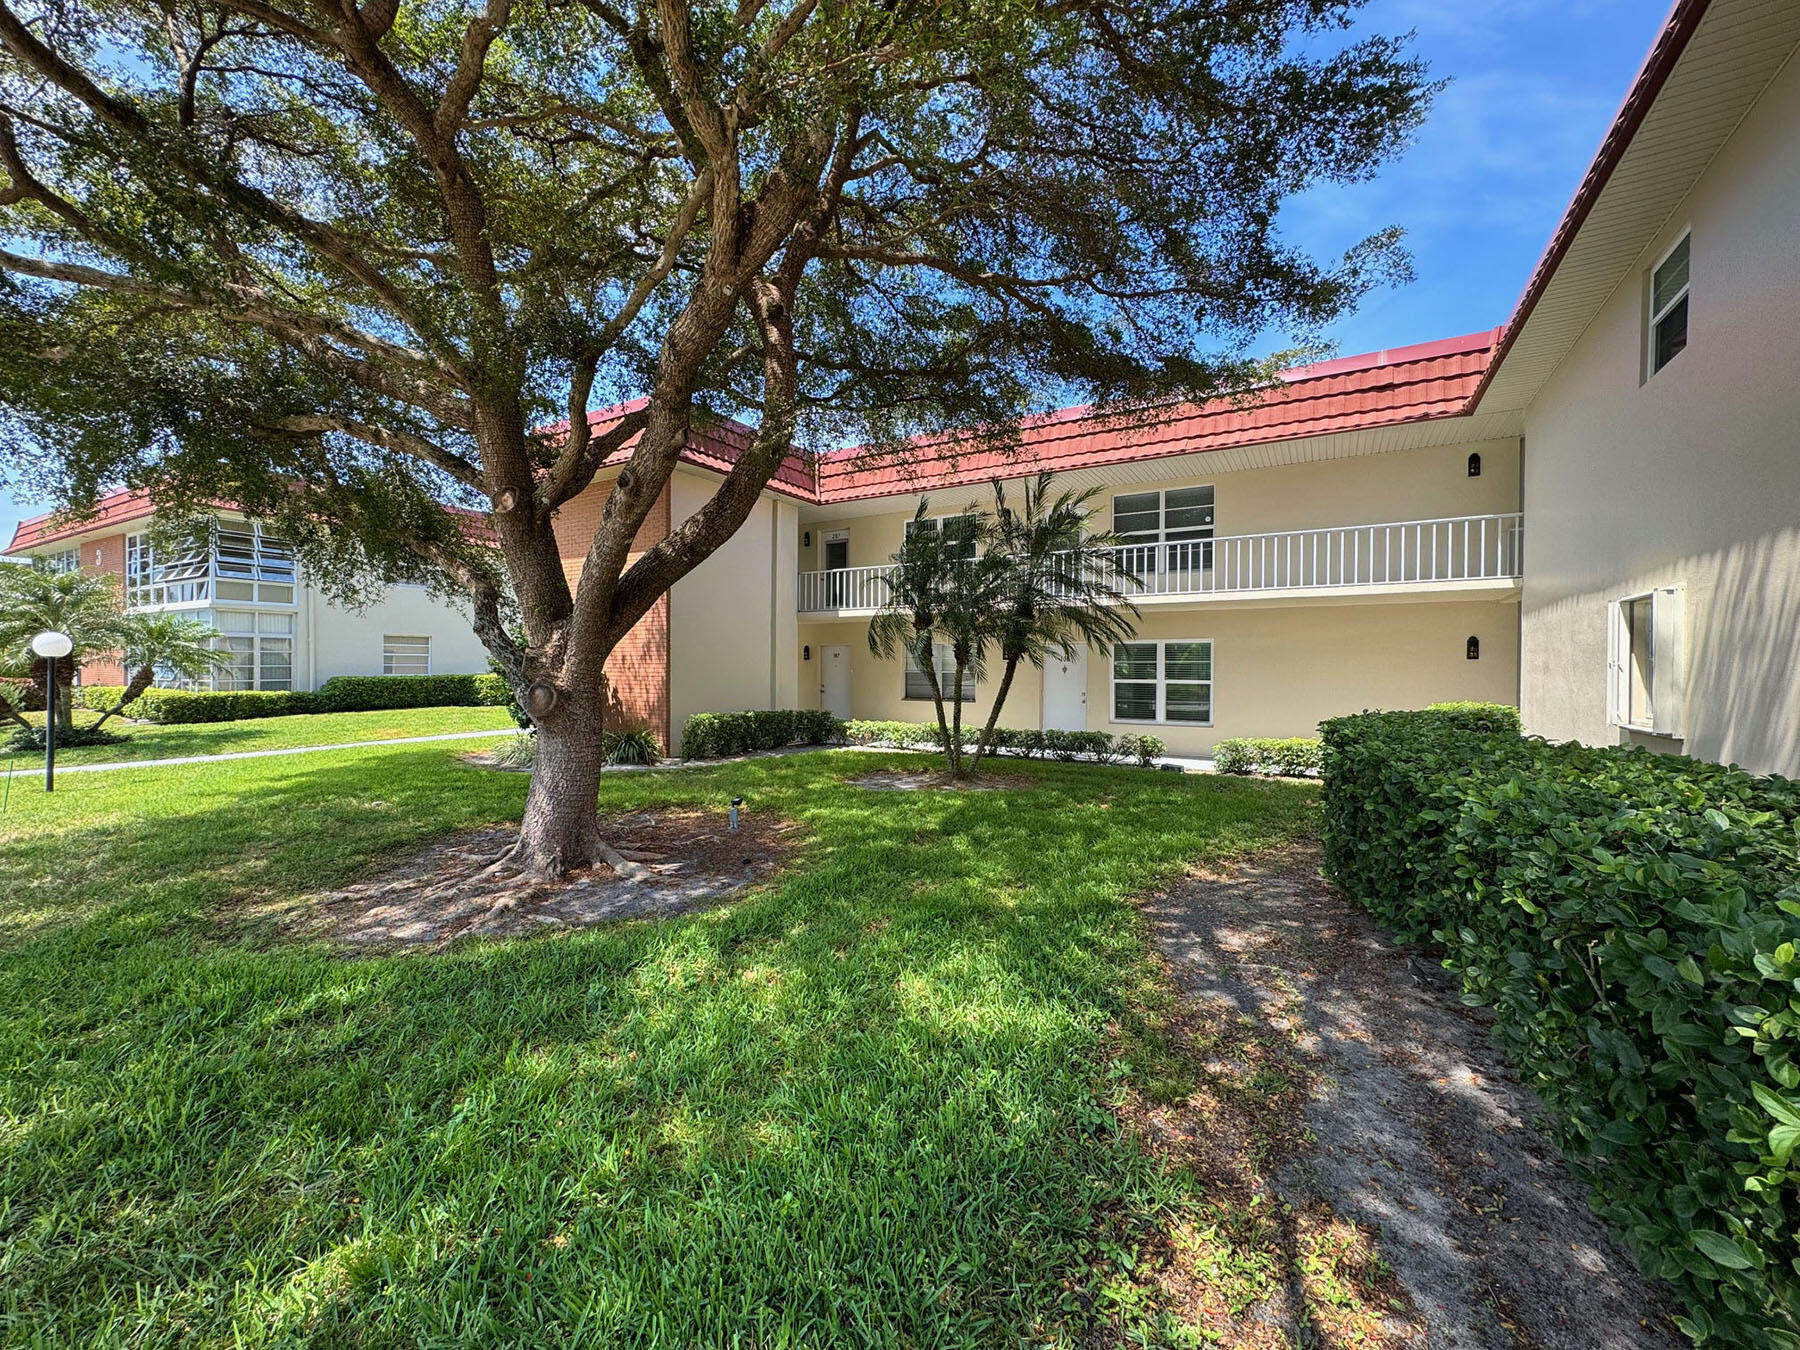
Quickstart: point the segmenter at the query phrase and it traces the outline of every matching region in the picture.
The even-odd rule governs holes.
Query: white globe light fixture
[[[47,661],[45,736],[45,784],[47,792],[54,792],[55,729],[57,680],[56,673],[56,660],[70,655],[73,649],[73,641],[69,635],[60,631],[50,630],[38,633],[30,640],[30,651]]]
[[[51,660],[67,657],[73,649],[73,642],[68,634],[57,631],[44,631],[34,636],[30,644],[31,649],[35,655]]]

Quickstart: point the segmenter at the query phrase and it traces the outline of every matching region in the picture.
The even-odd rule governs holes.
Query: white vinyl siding
[[[1113,648],[1112,693],[1112,721],[1117,722],[1166,723],[1209,726],[1212,721],[1212,641],[1211,640],[1137,641],[1118,644]]]
[[[905,668],[903,697],[907,700],[932,700],[931,688],[925,673],[909,648],[905,654]],[[941,686],[947,698],[950,692],[948,685],[954,671],[954,657],[949,644],[937,642],[934,646],[934,665]],[[973,674],[965,672],[962,689],[962,700],[966,702],[974,698],[976,686]]]
[[[1652,269],[1649,287],[1646,348],[1648,363],[1647,376],[1656,374],[1686,347],[1688,338],[1690,280],[1690,236],[1685,234]]]
[[[1683,591],[1679,588],[1663,588],[1613,601],[1609,612],[1608,713],[1611,724],[1639,732],[1679,738],[1684,735],[1685,685],[1683,642]]]
[[[430,636],[408,636],[386,635],[383,640],[383,675],[427,675],[431,673]]]

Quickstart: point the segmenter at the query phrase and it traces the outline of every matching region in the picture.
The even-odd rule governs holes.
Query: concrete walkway
[[[404,745],[474,739],[504,740],[514,733],[506,727],[486,730],[211,754],[57,766],[57,775],[99,772],[141,768],[157,768],[316,753],[380,746]],[[606,771],[626,772],[708,767],[756,759],[817,752],[823,750],[907,753],[932,753],[911,747],[875,746],[794,746],[719,759],[694,761],[673,759],[652,766],[634,765],[607,765]],[[1156,764],[1190,772],[1213,772],[1211,759],[1160,757]],[[29,765],[0,772],[0,778],[39,776],[43,771],[41,756]],[[1012,751],[1000,750],[997,755],[1012,755]]]
[[[483,738],[491,740],[504,738],[510,734],[505,727],[488,730],[381,739],[367,741],[291,747],[202,755],[56,766],[57,775],[144,768],[155,768],[304,754],[379,746],[401,745]],[[33,767],[15,768],[10,773],[0,772],[0,777],[42,775],[43,768],[40,756]]]

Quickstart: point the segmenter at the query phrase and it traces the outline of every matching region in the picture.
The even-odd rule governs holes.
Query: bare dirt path
[[[1590,1212],[1584,1190],[1532,1122],[1542,1113],[1537,1098],[1508,1073],[1479,1013],[1461,1006],[1451,978],[1427,956],[1401,949],[1317,877],[1318,855],[1304,850],[1218,875],[1192,876],[1142,904],[1157,942],[1196,1012],[1246,1018],[1291,1041],[1298,1056],[1314,1068],[1303,1116],[1314,1141],[1282,1162],[1271,1179],[1276,1195],[1297,1210],[1319,1205],[1380,1233],[1379,1248],[1413,1303],[1413,1338],[1437,1350],[1620,1350],[1685,1346],[1666,1320],[1664,1300]]]

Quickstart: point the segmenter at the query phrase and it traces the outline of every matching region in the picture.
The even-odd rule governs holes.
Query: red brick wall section
[[[83,540],[79,547],[82,571],[107,573],[116,577],[122,589],[124,583],[126,533],[121,533]],[[120,652],[86,658],[82,664],[82,682],[91,685],[123,685],[126,679]]]
[[[669,599],[665,593],[627,635],[610,657],[606,667],[608,690],[608,726],[646,726],[655,731],[666,748],[670,741],[669,668]],[[611,490],[610,482],[593,485],[561,508],[555,519],[554,528],[566,576],[574,587]],[[633,541],[631,561],[664,538],[670,529],[670,493],[667,485]]]

